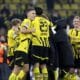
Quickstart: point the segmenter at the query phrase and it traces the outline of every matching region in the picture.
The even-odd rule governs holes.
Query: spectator
[[[7,64],[8,63],[7,56],[7,46],[5,41],[6,41],[5,37],[4,36],[0,36],[0,73],[1,77],[0,75],[1,79],[2,80],[8,80],[9,74],[10,73],[9,68]]]
[[[53,10],[53,4],[54,4],[56,0],[46,0],[47,8],[47,9],[50,14]]]

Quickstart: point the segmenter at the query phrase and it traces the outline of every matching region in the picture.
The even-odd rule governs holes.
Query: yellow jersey
[[[29,19],[24,19],[20,27],[20,29],[26,26],[27,26],[27,29],[32,27],[31,22],[31,20]],[[30,34],[26,33],[27,34],[20,33],[20,40],[25,40],[23,39],[29,38],[30,39],[31,38],[31,34],[29,33]]]
[[[19,35],[15,33],[16,32],[12,29],[11,28],[8,32],[8,36],[7,34],[8,38],[7,37],[8,44],[8,56],[13,56],[14,55],[13,51],[14,51],[18,44],[19,39]]]
[[[74,57],[77,59],[80,58],[80,30],[70,29],[69,31],[69,35],[72,46],[75,54],[74,53]]]
[[[45,18],[41,17],[36,17],[34,21],[32,22],[32,26],[37,30],[33,33],[32,34],[32,45],[35,46],[40,46],[49,47],[50,46],[49,43],[49,27],[51,23],[50,21]]]
[[[25,33],[25,34],[20,32],[20,37],[19,35],[20,39],[19,45],[16,49],[17,51],[21,51],[27,53],[28,53],[29,47],[31,36],[31,34],[29,33]],[[23,27],[27,26],[27,30],[28,29],[32,27],[31,22],[31,20],[29,19],[24,19],[20,27],[21,30]]]

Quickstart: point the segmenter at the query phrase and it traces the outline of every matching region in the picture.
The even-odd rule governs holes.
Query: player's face
[[[36,11],[34,10],[32,10],[27,13],[27,17],[31,20],[34,20],[36,16]]]
[[[80,29],[80,17],[76,17],[78,18],[74,18],[73,21],[74,28],[79,29]]]
[[[5,36],[1,36],[0,38],[0,42],[1,41],[5,42],[6,40]]]
[[[14,27],[15,29],[14,28],[15,32],[18,32],[19,30],[20,23],[19,23]]]

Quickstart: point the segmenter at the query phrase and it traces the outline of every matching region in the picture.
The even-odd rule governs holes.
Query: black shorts
[[[20,66],[21,67],[25,64],[29,64],[29,61],[28,54],[27,54],[24,52],[19,51],[15,51],[14,53],[15,63],[13,64]]]
[[[46,64],[48,60],[49,47],[48,49],[48,47],[36,46],[32,46],[31,49],[31,63],[34,64],[38,62],[38,63],[43,64],[45,63]]]
[[[9,56],[8,58],[10,62],[9,65],[9,67],[12,71],[14,67],[14,56]]]

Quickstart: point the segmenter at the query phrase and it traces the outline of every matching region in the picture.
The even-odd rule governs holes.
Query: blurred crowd
[[[44,12],[50,16],[52,20],[53,21],[57,19],[59,19],[66,16],[64,16],[64,14],[68,14],[70,12],[65,10],[60,9],[62,10],[57,10],[55,9],[55,5],[60,4],[62,7],[63,3],[64,5],[67,4],[72,5],[70,4],[75,4],[75,3],[80,1],[76,0],[78,1],[74,0],[63,0],[65,1],[61,0],[37,0],[39,1],[35,0],[27,0],[29,1],[23,0],[17,0],[19,1],[11,0],[12,1],[8,0],[1,0],[0,3],[0,8],[1,6],[0,11],[0,34],[6,34],[7,29],[11,28],[10,27],[10,23],[8,22],[12,21],[10,20],[14,18],[18,18],[22,20],[23,20],[25,16],[24,13],[27,8],[33,6],[33,5],[36,6],[44,7]],[[79,13],[77,13],[78,11],[79,10],[75,11],[77,10],[73,10],[72,12],[73,13],[65,17],[68,17],[70,16],[70,19],[69,24],[71,24],[71,21],[74,15]],[[79,5],[79,4],[80,3],[76,4]],[[45,11],[46,10],[48,11]]]

